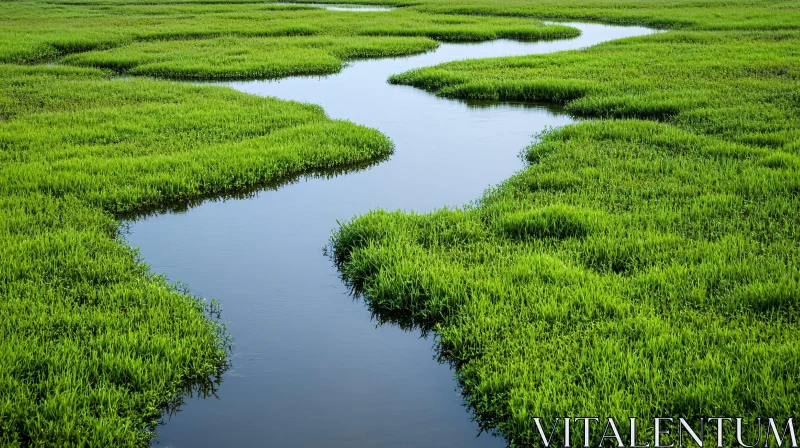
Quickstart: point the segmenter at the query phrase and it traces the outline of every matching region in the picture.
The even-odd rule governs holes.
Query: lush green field
[[[116,81],[93,69],[0,66],[0,149],[0,337],[0,446],[142,446],[149,442],[151,425],[160,417],[162,407],[176,402],[184,386],[206,383],[226,365],[225,334],[208,316],[208,305],[172,287],[150,273],[133,251],[121,242],[114,216],[171,202],[248,187],[312,169],[342,166],[390,154],[392,144],[379,132],[329,118],[316,106],[253,97],[222,88],[199,87],[147,80]]]
[[[73,60],[85,64],[92,61],[115,68],[125,68],[154,62],[152,53],[167,52],[157,61],[166,66],[183,68],[180,59],[201,57],[196,65],[213,69],[227,62],[220,57],[234,58],[240,63],[253,58],[252,64],[263,63],[264,57],[301,71],[307,63],[302,60],[309,55],[328,72],[336,59],[397,55],[428,50],[436,43],[432,39],[454,41],[475,41],[508,38],[532,40],[574,37],[579,33],[575,28],[558,25],[544,26],[540,21],[528,18],[437,15],[404,9],[381,12],[352,12],[332,11],[316,8],[262,4],[221,4],[213,5],[171,4],[140,5],[133,3],[110,6],[101,4],[71,5],[21,1],[0,3],[0,62],[26,63],[52,59],[64,54],[120,47],[113,52],[88,55]],[[203,43],[196,40],[217,37],[277,37],[316,36],[320,39],[276,41],[269,54],[260,56],[254,52],[272,46],[270,41],[253,41],[246,39],[232,39]],[[403,43],[397,39],[366,39],[365,37],[396,36],[421,38]],[[333,43],[341,38],[340,49]],[[303,53],[314,49],[320,54]],[[127,45],[144,41],[150,44]],[[164,43],[167,39],[181,42]]]
[[[612,21],[670,25],[682,30],[603,44],[586,50],[546,55],[456,62],[392,76],[391,82],[416,86],[452,98],[556,101],[575,114],[598,119],[546,133],[523,152],[531,165],[465,209],[441,211],[425,215],[376,211],[348,222],[335,233],[332,242],[343,273],[378,314],[404,315],[439,331],[442,357],[455,364],[467,399],[485,426],[497,429],[515,445],[529,445],[540,439],[531,417],[611,416],[622,422],[629,417],[769,416],[794,417],[800,410],[800,102],[800,3],[749,2],[715,7],[713,2],[589,2],[585,4],[513,2],[426,3],[426,10],[580,17],[601,17]]]
[[[263,77],[335,72],[346,60],[426,51],[442,40],[543,39],[575,36],[572,27],[543,25],[538,19],[583,19],[642,24],[680,30],[556,55],[461,62],[394,76],[391,81],[420,87],[448,97],[552,100],[566,104],[570,112],[599,119],[546,134],[525,152],[532,165],[466,209],[420,215],[375,211],[339,228],[333,243],[344,274],[377,312],[406,316],[440,331],[442,356],[457,365],[464,392],[483,424],[522,446],[536,439],[530,416],[598,415],[602,416],[797,415],[800,392],[798,339],[800,167],[800,60],[800,6],[797,1],[623,0],[470,0],[368,1],[406,6],[390,12],[337,12],[253,2],[88,0],[65,3],[41,0],[0,2],[0,216],[0,446],[141,446],[149,442],[151,426],[187,385],[207,385],[226,363],[224,330],[210,316],[212,308],[154,275],[120,239],[117,218],[124,214],[253,187],[310,170],[364,163],[391,153],[391,142],[374,130],[328,119],[318,107],[247,96],[227,89],[184,85],[146,79],[113,80],[114,73],[197,79]]]
[[[339,71],[345,60],[374,57],[399,56],[427,51],[435,48],[439,43],[425,38],[387,37],[324,37],[238,38],[219,38],[200,40],[163,41],[138,43],[109,50],[76,54],[66,57],[64,61],[71,64],[105,68],[129,74],[184,79],[231,79],[274,78],[294,75],[327,74]]]
[[[0,4],[0,287],[0,446],[146,446],[164,407],[178,405],[185,387],[209,388],[227,364],[227,334],[214,318],[216,308],[157,277],[121,239],[118,228],[121,216],[275,184],[300,173],[350,168],[385,158],[392,152],[391,142],[377,131],[329,118],[316,106],[253,97],[223,88],[183,85],[143,78],[113,79],[115,73],[198,79],[266,77],[336,72],[349,59],[410,54],[435,48],[440,40],[482,40],[506,37],[533,39],[576,36],[575,28],[547,25],[529,18],[438,15],[406,10],[359,14],[263,4],[201,4],[71,3],[20,1]]]
[[[800,99],[800,31],[754,32],[709,31],[673,31],[673,32],[609,42],[585,50],[535,56],[461,61],[391,76],[390,82],[411,85],[430,90],[440,95],[455,98],[552,101],[567,104],[567,110],[575,115],[603,118],[644,118],[670,123],[690,131],[760,148],[795,153],[800,149],[800,111],[797,106]]]

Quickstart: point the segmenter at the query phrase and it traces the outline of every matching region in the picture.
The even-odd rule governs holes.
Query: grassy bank
[[[462,62],[398,75],[391,81],[421,87],[448,97],[554,100],[578,114],[602,118],[547,134],[525,153],[532,165],[468,208],[419,215],[376,211],[344,225],[333,242],[345,277],[363,292],[373,308],[412,317],[439,330],[442,355],[456,364],[465,395],[483,423],[524,446],[536,438],[530,416],[597,415],[609,416],[697,415],[792,416],[798,412],[798,225],[798,18],[797,2],[729,1],[554,1],[421,0],[395,11],[368,13],[336,12],[245,2],[14,2],[0,4],[0,295],[0,446],[143,446],[155,421],[188,384],[205,384],[226,365],[224,330],[209,318],[210,307],[153,275],[119,239],[117,217],[128,213],[247,188],[313,169],[348,166],[388,155],[391,143],[376,131],[328,119],[318,107],[247,96],[226,89],[183,85],[147,79],[113,80],[114,73],[205,79],[334,72],[348,59],[412,53],[432,48],[438,40],[537,39],[575,36],[571,27],[542,25],[538,18],[589,19],[673,28],[681,30],[558,55]],[[48,66],[51,61],[88,67]]]
[[[114,79],[115,73],[197,79],[268,77],[336,72],[346,60],[417,53],[437,47],[438,40],[537,39],[576,36],[577,29],[547,25],[529,18],[438,15],[408,10],[359,14],[269,4],[90,2],[21,1],[0,3],[0,263],[0,446],[145,446],[164,408],[178,404],[186,387],[208,388],[226,365],[227,334],[214,318],[215,308],[150,272],[134,251],[123,243],[118,231],[119,217],[271,185],[310,171],[327,173],[370,163],[390,155],[393,145],[377,131],[329,118],[317,106],[253,97],[222,88],[184,85],[143,78]]]
[[[330,65],[350,58],[387,56],[424,51],[436,44],[433,40],[460,41],[479,41],[503,38],[533,40],[572,37],[579,35],[575,28],[557,25],[546,26],[536,19],[517,17],[482,17],[424,13],[404,8],[380,12],[358,12],[328,11],[324,9],[266,4],[139,4],[133,3],[108,5],[92,3],[67,5],[37,1],[21,1],[0,3],[0,62],[27,63],[54,59],[67,54],[116,48],[112,51],[68,60],[85,64],[92,61],[117,69],[152,63],[156,54],[164,52],[158,62],[176,64],[178,60],[199,57],[195,67],[214,68],[229,61],[218,59],[223,55],[242,63],[259,64],[265,58],[302,69],[306,57],[316,60],[327,56],[325,68],[330,72]],[[243,38],[288,37],[315,36],[319,39],[277,40],[256,41]],[[375,37],[418,37],[414,40],[380,39]],[[212,42],[197,42],[197,39],[229,38]],[[267,54],[255,54],[263,50],[269,50]]]
[[[209,387],[227,364],[225,331],[213,318],[214,308],[150,272],[134,251],[123,243],[117,229],[120,217],[276,183],[305,172],[353,168],[390,155],[393,145],[377,131],[330,119],[316,106],[252,97],[223,88],[192,86],[140,78],[112,79],[118,73],[187,79],[258,78],[335,72],[351,59],[412,54],[436,48],[439,40],[542,39],[576,36],[577,30],[564,26],[549,26],[530,18],[437,15],[409,10],[359,14],[269,4],[207,3],[70,2],[18,1],[0,4],[0,261],[0,446],[145,446],[163,409],[178,404],[186,387]]]
[[[800,409],[800,350],[798,344],[800,305],[800,38],[797,3],[748,2],[719,4],[648,1],[629,5],[597,1],[581,6],[564,2],[426,3],[425,10],[600,18],[614,22],[668,24],[682,30],[608,43],[585,50],[546,55],[456,62],[392,76],[391,82],[416,86],[450,98],[556,101],[577,115],[596,119],[541,135],[523,154],[530,165],[468,207],[425,214],[375,211],[344,224],[331,240],[343,274],[377,313],[408,316],[439,331],[442,357],[454,363],[466,397],[482,423],[508,437],[512,445],[528,446],[540,439],[531,417],[599,416],[615,418],[669,416],[689,418],[718,415],[795,417]]]
[[[243,188],[315,168],[336,167],[387,155],[393,147],[379,132],[329,118],[316,106],[253,97],[221,88],[196,87],[149,80],[116,81],[93,69],[0,66],[0,114],[0,148],[0,279],[0,446],[146,446],[153,426],[163,407],[177,402],[184,387],[206,383],[226,365],[225,332],[208,317],[209,305],[172,287],[151,272],[119,238],[115,216],[168,202]]]
[[[431,50],[439,46],[435,40],[423,38],[373,37],[325,37],[241,38],[219,38],[195,41],[166,41],[138,43],[109,50],[75,54],[63,59],[70,64],[111,69],[121,73],[179,79],[234,79],[275,78],[296,75],[323,75],[337,72],[342,68],[344,61],[373,57],[402,56]]]

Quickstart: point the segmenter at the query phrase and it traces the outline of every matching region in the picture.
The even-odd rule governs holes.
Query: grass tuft
[[[592,217],[593,212],[562,205],[554,205],[530,211],[505,214],[499,221],[498,226],[502,233],[516,240],[525,240],[531,238],[553,238],[560,239],[584,237],[591,232],[593,227],[597,226],[597,219]]]

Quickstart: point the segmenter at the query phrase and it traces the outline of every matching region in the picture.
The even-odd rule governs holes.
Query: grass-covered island
[[[579,20],[646,25],[672,31],[551,55],[458,62],[397,75],[389,80],[455,98],[555,101],[576,115],[595,119],[546,133],[524,152],[531,165],[469,206],[425,215],[378,211],[350,220],[334,233],[332,244],[344,276],[376,311],[404,316],[438,332],[442,358],[455,364],[465,397],[480,421],[519,447],[536,443],[539,436],[530,417],[597,416],[617,418],[667,416],[797,416],[800,409],[800,225],[800,2],[753,0],[428,0],[368,1],[397,6],[393,11],[348,13],[255,1],[15,0],[0,5],[0,446],[147,446],[163,409],[177,402],[186,387],[203,387],[227,366],[226,332],[213,318],[214,307],[155,276],[119,235],[119,218],[169,204],[238,191],[313,170],[364,163],[391,154],[392,142],[375,130],[329,118],[316,106],[248,96],[225,88],[175,83],[165,79],[240,79],[337,72],[347,60],[418,53],[436,47],[440,41],[475,41],[505,38],[532,40],[575,37],[577,30],[539,20]]]

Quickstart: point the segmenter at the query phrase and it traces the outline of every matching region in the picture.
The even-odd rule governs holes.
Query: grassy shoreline
[[[154,275],[118,234],[119,216],[145,208],[241,189],[327,167],[343,167],[391,154],[392,143],[377,131],[327,118],[319,107],[250,96],[222,88],[199,87],[152,80],[112,80],[101,71],[63,67],[0,66],[0,91],[3,95],[2,152],[0,219],[0,312],[4,317],[0,326],[0,446],[145,446],[164,407],[178,403],[185,386],[209,384],[227,365],[225,329],[208,316],[210,304],[183,292]]]
[[[280,46],[287,50],[266,61],[302,67],[302,61],[293,52],[320,64],[360,57],[380,57],[424,51],[436,45],[435,41],[483,41],[501,38],[529,40],[569,38],[579,35],[577,30],[568,26],[546,25],[535,19],[516,17],[481,17],[431,14],[402,7],[392,11],[356,13],[269,4],[229,4],[163,3],[147,4],[125,3],[64,5],[35,0],[0,3],[0,11],[6,18],[0,21],[0,63],[34,63],[92,51],[99,52],[94,57],[74,58],[78,63],[118,61],[112,68],[152,63],[154,58],[163,64],[167,62],[179,63],[182,59],[202,57],[202,62],[193,64],[198,69],[219,68],[231,63],[250,64],[264,62],[254,50],[275,52],[263,44],[253,48],[254,38],[283,38]],[[214,46],[203,45],[203,41],[227,40]],[[165,50],[173,57],[168,60],[161,59]],[[369,41],[373,45],[363,45],[360,41]]]
[[[785,11],[768,13],[778,5],[758,2],[697,10],[682,9],[677,1],[669,22],[682,30],[604,43],[584,50],[530,56],[459,61],[394,75],[389,82],[414,86],[448,98],[558,102],[573,114],[595,119],[545,133],[524,152],[529,166],[467,207],[422,214],[375,210],[341,225],[330,240],[344,279],[360,291],[375,313],[400,314],[439,332],[441,356],[455,365],[464,396],[484,426],[505,435],[512,446],[534,446],[540,438],[531,417],[548,422],[564,415],[613,417],[618,422],[664,416],[691,418],[714,415],[794,417],[800,410],[798,318],[800,314],[800,130],[800,29],[786,20],[800,12],[800,5],[784,3]],[[586,17],[588,9],[613,22],[652,25],[667,2],[643,2],[653,11],[614,10],[615,2],[525,4],[472,1],[457,6],[444,2],[428,2],[421,9],[467,13],[495,12],[507,7],[535,17]],[[754,21],[742,24],[740,18],[751,13]]]
[[[0,64],[0,279],[0,443],[4,446],[54,445],[141,446],[150,441],[152,424],[185,384],[205,382],[225,365],[224,338],[201,302],[158,279],[118,238],[116,218],[134,210],[236,190],[320,167],[340,167],[390,154],[391,142],[374,130],[327,118],[319,107],[246,96],[226,89],[182,85],[146,79],[110,80],[108,71],[65,66],[13,65],[67,56],[69,62],[125,70],[156,63],[159,75],[205,77],[296,73],[294,64],[275,71],[275,64],[308,41],[330,39],[329,52],[312,54],[327,71],[347,57],[347,40],[372,39],[371,57],[390,53],[398,45],[419,48],[441,41],[574,36],[567,27],[547,27],[529,17],[592,20],[675,28],[682,31],[612,43],[585,51],[542,56],[456,63],[399,75],[392,79],[452,97],[558,101],[575,113],[602,118],[549,133],[526,152],[532,166],[489,193],[472,207],[421,215],[375,211],[342,226],[333,242],[346,279],[365,291],[372,307],[410,316],[438,330],[442,355],[456,365],[465,395],[486,427],[497,429],[517,446],[536,440],[530,416],[598,414],[623,419],[625,415],[796,415],[800,359],[797,347],[799,150],[797,48],[800,7],[792,2],[649,1],[641,3],[509,0],[504,2],[428,0],[398,12],[369,15],[194,2],[160,4],[9,2],[2,5]],[[265,35],[293,42],[272,61],[250,52]],[[174,59],[147,59],[169,47]],[[185,65],[188,54],[203,64]],[[243,65],[223,70],[231,60]]]
[[[576,29],[546,26],[535,20],[499,18],[487,24],[473,17],[445,17],[402,11],[381,22],[372,17],[276,6],[98,4],[72,5],[34,1],[2,3],[0,74],[0,315],[0,446],[145,446],[164,408],[177,404],[185,387],[211,385],[227,364],[225,328],[211,318],[215,307],[156,276],[119,235],[119,219],[132,213],[189,203],[199,198],[239,192],[309,173],[327,174],[385,158],[394,150],[390,141],[377,131],[327,117],[318,106],[245,95],[226,88],[181,84],[146,78],[114,79],[114,74],[150,64],[141,74],[183,78],[254,77],[337,71],[345,59],[414,53],[437,46],[433,39],[484,40],[504,35],[530,39],[576,35]],[[36,64],[51,59],[102,68]]]

